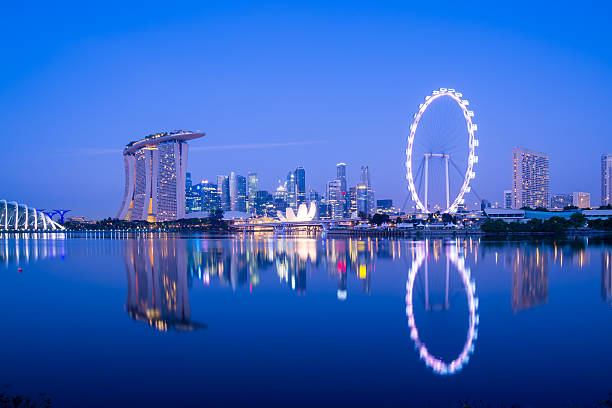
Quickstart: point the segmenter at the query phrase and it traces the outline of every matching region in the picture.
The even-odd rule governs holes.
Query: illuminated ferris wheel
[[[425,102],[420,105],[411,125],[406,152],[406,176],[411,197],[418,211],[425,213],[439,211],[443,213],[455,213],[464,202],[464,195],[471,191],[470,181],[475,178],[474,166],[478,161],[475,151],[480,142],[474,137],[478,126],[473,123],[474,112],[468,109],[469,103],[460,92],[453,89],[441,88],[425,98]]]

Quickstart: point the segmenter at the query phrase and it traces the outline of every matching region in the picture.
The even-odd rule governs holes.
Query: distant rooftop
[[[199,133],[191,131],[177,130],[173,130],[174,131],[156,133],[147,136],[142,139],[128,143],[125,148],[123,154],[126,155],[132,153],[141,148],[147,146],[153,146],[158,145],[164,142],[175,140],[180,141],[184,141],[191,140],[205,136],[205,133]]]

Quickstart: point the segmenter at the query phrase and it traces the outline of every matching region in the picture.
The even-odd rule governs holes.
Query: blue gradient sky
[[[589,191],[598,205],[600,197],[599,154],[612,151],[610,95],[612,91],[612,30],[608,21],[612,10],[605,2],[584,6],[577,3],[513,2],[504,7],[478,2],[445,3],[369,2],[299,3],[197,2],[190,4],[108,2],[93,8],[80,3],[5,5],[0,16],[0,48],[4,52],[0,72],[0,120],[3,132],[0,197],[40,207],[72,208],[75,216],[104,217],[117,215],[124,186],[121,148],[128,142],[155,131],[177,129],[205,130],[207,138],[191,143],[189,168],[195,179],[210,178],[222,173],[258,171],[262,188],[272,190],[289,169],[302,164],[307,171],[307,184],[320,191],[335,174],[335,162],[346,161],[351,185],[357,180],[359,165],[369,164],[377,198],[392,198],[401,204],[405,199],[404,150],[412,115],[427,93],[442,86],[462,90],[475,112],[481,142],[475,187],[481,196],[497,202],[510,184],[510,149],[517,144],[550,154],[551,192]]]

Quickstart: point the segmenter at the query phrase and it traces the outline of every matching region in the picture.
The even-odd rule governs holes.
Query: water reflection
[[[612,250],[608,249],[603,251],[601,259],[601,300],[612,305]]]
[[[181,331],[188,331],[206,327],[206,325],[191,321],[191,314],[186,271],[187,252],[185,240],[166,239],[168,240],[147,239],[145,240],[129,240],[125,242],[125,261],[127,273],[127,294],[126,309],[131,318],[145,322],[156,329],[162,331],[173,329]]]
[[[413,251],[413,260],[408,275],[406,286],[406,313],[410,330],[410,334],[421,359],[437,374],[446,375],[458,373],[469,360],[469,356],[473,353],[479,319],[477,312],[478,306],[478,300],[475,296],[475,284],[471,277],[470,268],[466,266],[466,262],[463,251],[456,241],[449,241],[444,243],[444,256],[441,252],[442,241],[435,241],[430,244],[429,239],[415,244]],[[443,255],[445,259],[445,291],[444,302],[439,309],[448,309],[450,305],[449,295],[450,289],[450,277],[451,263],[458,272],[463,285],[468,305],[469,320],[466,341],[459,355],[450,362],[446,362],[431,353],[424,342],[420,337],[414,314],[415,290],[415,281],[418,273],[423,273],[424,284],[423,291],[425,310],[432,310],[432,305],[430,301],[429,274],[429,265],[438,261]],[[429,259],[431,254],[433,259]]]
[[[515,258],[512,263],[512,288],[511,297],[512,309],[516,312],[528,309],[548,302],[548,252],[537,247],[517,247]]]
[[[65,234],[61,233],[36,233],[12,234],[4,233],[0,235],[0,264],[8,265],[11,264],[21,264],[45,259],[64,258],[66,254],[65,238]]]

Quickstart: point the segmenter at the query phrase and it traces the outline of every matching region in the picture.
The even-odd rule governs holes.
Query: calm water
[[[453,407],[462,399],[485,400],[495,404],[530,406],[589,406],[612,392],[612,240],[592,239],[493,242],[480,239],[439,239],[421,240],[272,238],[208,238],[153,235],[127,239],[41,235],[36,238],[0,236],[0,384],[10,384],[13,393],[50,395],[55,406],[174,406],[269,405],[414,406]]]

